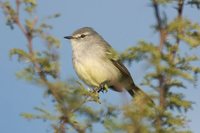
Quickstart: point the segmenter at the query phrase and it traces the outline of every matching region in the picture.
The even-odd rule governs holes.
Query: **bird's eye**
[[[87,35],[82,34],[80,37],[83,38]]]

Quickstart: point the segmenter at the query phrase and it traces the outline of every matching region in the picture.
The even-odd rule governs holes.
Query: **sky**
[[[70,34],[77,29],[86,26],[92,27],[102,35],[116,50],[120,52],[131,46],[136,45],[139,40],[144,39],[145,41],[158,42],[158,35],[153,31],[151,27],[155,22],[153,11],[150,5],[147,1],[135,0],[118,1],[114,0],[89,0],[85,1],[75,0],[64,0],[50,1],[44,0],[39,2],[36,12],[39,15],[39,19],[54,13],[61,13],[60,17],[54,20],[50,20],[49,23],[53,25],[54,29],[50,33],[59,38],[61,42],[61,47],[60,49],[62,78],[65,80],[72,78],[77,78],[72,66],[71,57],[71,48],[68,41],[64,40],[63,37]],[[47,104],[48,109],[48,103],[50,102],[48,98],[44,98],[43,94],[44,90],[41,88],[16,78],[15,73],[24,67],[24,64],[17,62],[16,58],[10,59],[8,55],[10,49],[15,48],[19,48],[26,49],[26,40],[21,36],[23,36],[20,30],[16,26],[14,30],[12,30],[7,26],[5,24],[5,20],[1,11],[0,13],[0,36],[1,40],[0,49],[0,81],[1,85],[0,90],[1,90],[0,97],[0,128],[2,133],[13,133],[11,132],[23,133],[27,132],[29,133],[38,132],[36,133],[52,132],[52,130],[49,123],[41,120],[35,120],[29,121],[21,117],[19,113],[26,112],[34,113],[35,111],[32,107],[39,106],[43,103]],[[189,88],[183,91],[187,98],[195,102],[193,109],[187,115],[191,121],[188,126],[195,133],[200,133],[199,123],[200,115],[199,116],[200,108],[200,91],[199,87],[200,81],[198,81],[196,88],[190,85]],[[142,63],[134,63],[129,69],[136,84],[141,83],[145,71]],[[199,23],[200,16],[199,11],[186,7],[184,12],[185,16]],[[108,99],[118,98],[116,99],[122,100],[121,94],[111,91],[110,91],[102,97],[108,97]],[[172,18],[175,14],[174,9],[171,7],[166,9],[169,11],[169,18]],[[40,49],[42,44],[42,43],[36,40],[34,43],[34,47]],[[199,56],[198,50],[191,51],[197,53]]]

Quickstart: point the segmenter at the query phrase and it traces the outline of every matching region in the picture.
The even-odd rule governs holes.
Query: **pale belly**
[[[88,58],[80,61],[73,61],[74,66],[78,76],[88,85],[94,87],[99,87],[99,86],[101,83],[106,81],[115,82],[121,77],[121,74],[119,70],[114,65],[110,60],[104,61],[106,60],[100,59],[96,60]]]

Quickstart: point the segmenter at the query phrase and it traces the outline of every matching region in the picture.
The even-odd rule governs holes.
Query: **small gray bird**
[[[104,85],[106,85],[110,88],[116,91],[121,92],[125,89],[128,91],[131,96],[137,95],[138,94],[142,94],[146,97],[147,96],[148,97],[144,92],[135,85],[131,76],[129,72],[125,66],[120,62],[118,54],[115,51],[96,31],[89,27],[84,27],[77,30],[70,36],[63,37],[70,40],[71,42],[73,57],[73,62],[74,68],[77,74],[81,80],[85,82],[88,86],[95,88],[98,88],[102,89]]]

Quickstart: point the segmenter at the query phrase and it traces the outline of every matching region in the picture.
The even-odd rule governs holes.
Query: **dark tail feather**
[[[144,101],[144,102],[147,101],[147,103],[151,105],[155,105],[155,104],[152,99],[151,99],[149,95],[148,95],[138,87],[134,84],[133,84],[131,89],[128,90],[129,94],[133,97],[138,97]]]

